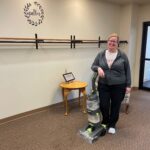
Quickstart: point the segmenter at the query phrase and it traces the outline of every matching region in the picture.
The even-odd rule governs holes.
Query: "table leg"
[[[81,94],[81,89],[79,89],[79,106],[81,106],[80,100]]]
[[[65,114],[63,115],[67,116],[69,111],[68,110],[68,102],[67,97],[70,91],[71,90],[63,89],[63,98],[64,102]]]
[[[82,88],[80,89],[83,94],[83,113],[86,113],[86,98],[87,100],[86,92],[85,88]]]

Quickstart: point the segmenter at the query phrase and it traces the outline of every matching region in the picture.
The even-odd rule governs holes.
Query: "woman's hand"
[[[105,76],[105,74],[102,68],[100,67],[98,67],[98,75],[102,78],[106,77]]]
[[[130,93],[131,91],[131,87],[126,87],[126,93]]]

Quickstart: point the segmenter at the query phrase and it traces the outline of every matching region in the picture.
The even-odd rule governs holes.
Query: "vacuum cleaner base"
[[[89,125],[89,124],[83,127],[83,128],[79,130],[80,135],[89,143],[91,144],[95,141],[101,136],[104,136],[106,133],[106,128],[102,125],[98,125],[100,126],[95,127],[93,131],[90,130]]]

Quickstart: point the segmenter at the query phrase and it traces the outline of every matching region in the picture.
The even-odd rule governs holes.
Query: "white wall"
[[[128,42],[128,44],[124,47],[123,51],[124,50],[128,56],[130,63],[132,79],[132,86],[136,86],[136,87],[138,86],[134,84],[135,74],[135,59],[136,49],[137,39],[137,35],[138,29],[137,31],[138,21],[138,14],[139,6],[135,4],[127,4],[129,5],[122,6],[121,10],[120,29],[120,36],[122,39],[126,39]]]
[[[123,6],[121,7],[120,24],[120,35],[121,39],[125,39],[129,41],[128,45],[125,46],[123,50],[127,53],[130,63],[132,75],[132,86],[134,87],[138,87],[139,85],[139,76],[140,62],[141,50],[142,38],[143,22],[148,21],[150,21],[150,4],[144,5],[129,4],[130,5]]]
[[[131,5],[124,5],[126,6],[121,6],[120,19],[120,28],[119,30],[120,34],[120,38],[128,41],[129,43],[130,33],[131,19]],[[127,55],[128,53],[128,51],[129,45],[126,45],[124,48],[124,50],[126,53]]]
[[[141,6],[140,6],[138,14],[139,15],[138,20],[138,27],[137,42],[136,54],[135,58],[136,56],[135,65],[136,63],[135,68],[134,81],[134,85],[138,87],[139,81],[139,76],[140,62],[141,50],[142,38],[143,22],[150,21],[150,4],[145,5]]]
[[[36,50],[34,44],[26,46],[8,45],[1,44],[0,49],[0,119],[15,115],[24,112],[56,103],[62,101],[61,91],[59,87],[60,82],[64,81],[62,75],[66,69],[73,72],[76,78],[76,79],[88,82],[87,92],[90,92],[90,80],[92,72],[90,69],[92,63],[99,50],[96,45],[92,46],[79,46],[75,49],[69,49],[70,45],[54,45],[46,48],[40,44],[39,50]],[[120,6],[101,2],[97,0],[92,1],[88,0],[37,0],[43,6],[45,13],[45,17],[43,23],[36,27],[29,24],[24,16],[23,11],[24,5],[30,1],[8,0],[1,0],[0,11],[0,37],[34,37],[34,33],[37,33],[39,37],[58,38],[69,38],[70,35],[76,35],[77,38],[88,39],[97,39],[100,34],[102,40],[104,39],[112,32],[119,32]],[[76,93],[72,93],[70,98],[76,97]]]

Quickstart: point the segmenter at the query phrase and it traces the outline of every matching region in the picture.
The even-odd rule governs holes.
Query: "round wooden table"
[[[68,101],[67,97],[72,90],[79,90],[79,104],[81,107],[80,100],[80,96],[82,92],[83,96],[83,100],[82,107],[83,113],[86,113],[86,89],[87,83],[85,82],[77,81],[74,81],[70,82],[64,82],[60,84],[60,86],[62,89],[62,94],[64,102],[65,111],[65,115],[68,115]]]

